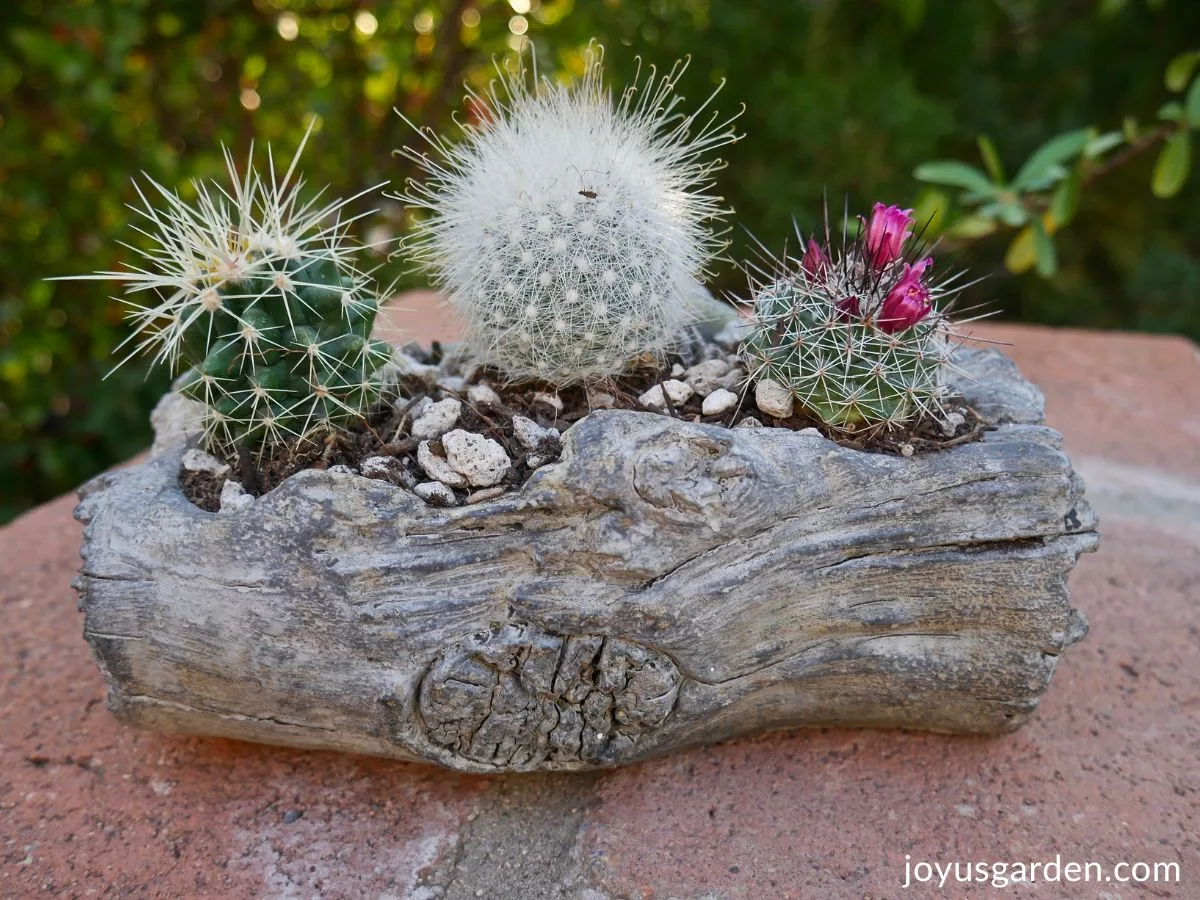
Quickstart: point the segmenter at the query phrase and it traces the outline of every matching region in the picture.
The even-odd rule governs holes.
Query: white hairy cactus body
[[[697,120],[700,113],[682,114],[674,89],[687,64],[680,63],[663,75],[652,68],[617,98],[601,84],[602,51],[591,48],[584,78],[572,87],[520,71],[504,73],[486,96],[472,95],[480,120],[464,127],[464,139],[456,145],[422,129],[433,154],[406,148],[403,152],[424,170],[425,180],[410,182],[402,199],[429,214],[419,220],[405,248],[435,278],[467,325],[467,341],[478,358],[513,379],[537,379],[564,384],[618,375],[637,362],[659,357],[684,339],[709,263],[724,246],[711,225],[728,212],[712,191],[711,175],[722,163],[701,158],[709,151],[736,139],[730,119]]]

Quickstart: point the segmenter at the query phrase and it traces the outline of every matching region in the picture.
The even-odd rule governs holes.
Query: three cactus
[[[722,245],[711,225],[727,213],[710,187],[719,160],[703,161],[706,152],[736,139],[730,120],[682,114],[673,90],[686,65],[649,75],[615,100],[601,83],[601,53],[595,49],[581,83],[571,88],[518,71],[473,100],[482,114],[456,146],[422,130],[435,155],[404,150],[428,175],[423,183],[410,182],[404,200],[426,213],[405,249],[437,279],[468,324],[467,341],[476,358],[513,380],[537,379],[559,385],[608,379],[663,356],[684,341],[707,296],[698,280]],[[84,276],[123,282],[139,349],[185,374],[177,389],[204,405],[205,445],[228,458],[245,449],[265,450],[364,418],[381,397],[380,369],[393,357],[390,345],[370,339],[378,304],[368,276],[356,269],[341,212],[349,201],[302,204],[293,160],[284,176],[262,177],[250,164],[241,178],[226,152],[232,188],[198,184],[195,205],[154,183],[167,209],[160,213],[141,195],[153,241],[146,268]],[[789,259],[752,287],[753,323],[741,349],[755,378],[779,382],[811,414],[836,429],[879,423],[898,425],[941,410],[948,353],[946,318],[937,305],[953,279],[931,284],[909,211],[878,204],[858,239],[837,247],[810,239],[802,259]]]

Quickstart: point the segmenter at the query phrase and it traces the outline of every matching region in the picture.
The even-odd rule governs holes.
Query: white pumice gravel
[[[751,417],[744,418],[735,425],[736,428],[759,428],[764,427],[760,421]]]
[[[777,382],[768,379],[764,379],[757,382],[755,389],[755,401],[760,411],[775,418],[786,419],[792,415],[794,408],[794,400],[787,388]]]
[[[684,374],[683,379],[700,397],[706,397],[722,386],[720,379],[729,373],[730,367],[724,360],[719,358],[705,360],[688,368]]]
[[[221,490],[219,512],[225,514],[234,513],[247,508],[253,503],[254,499],[243,487],[240,483],[232,480],[226,480]]]
[[[197,448],[186,450],[182,458],[182,466],[185,471],[196,473],[205,473],[215,477],[220,477],[229,473],[231,467],[212,455]]]
[[[461,414],[462,406],[461,401],[455,398],[448,398],[429,405],[419,416],[415,417],[411,429],[411,435],[419,440],[429,440],[439,437],[454,428]]]
[[[652,387],[638,397],[639,404],[648,409],[656,411],[662,411],[666,409],[666,399],[670,398],[671,405],[677,409],[688,401],[694,394],[693,388],[685,382],[672,379]]]
[[[551,427],[544,427],[526,417],[518,415],[513,417],[512,422],[515,438],[528,450],[537,450],[545,441],[553,439],[557,441],[560,437],[558,429]]]
[[[416,495],[431,505],[436,506],[449,507],[457,505],[457,498],[451,489],[439,481],[430,481],[417,484],[413,490]]]
[[[486,384],[476,384],[468,388],[467,395],[468,400],[472,405],[487,407],[499,406],[501,403],[501,398],[492,387]]]
[[[446,454],[446,459],[452,469],[464,477],[472,487],[490,487],[500,482],[512,464],[501,443],[485,436],[457,428],[442,436],[442,444]]]
[[[467,488],[468,482],[464,475],[456,471],[444,457],[434,454],[428,441],[423,441],[418,445],[417,454],[418,463],[430,478],[452,487]]]
[[[331,474],[359,476],[360,472],[354,467],[342,464],[336,464],[328,467],[325,471]]]
[[[722,388],[717,388],[706,396],[702,404],[702,413],[706,416],[713,416],[720,415],[734,408],[738,402],[738,395],[729,390]]]

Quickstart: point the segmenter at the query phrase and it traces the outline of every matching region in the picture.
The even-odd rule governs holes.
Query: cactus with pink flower
[[[756,380],[771,380],[785,387],[802,409],[832,427],[849,430],[868,425],[905,426],[924,416],[943,417],[944,377],[949,355],[949,325],[945,312],[949,296],[957,290],[958,274],[938,278],[928,246],[914,232],[913,211],[877,203],[855,239],[848,237],[845,228],[837,240],[831,240],[827,223],[824,236],[799,236],[804,253],[798,258],[787,256],[756,275],[752,288],[753,323],[742,346]]]

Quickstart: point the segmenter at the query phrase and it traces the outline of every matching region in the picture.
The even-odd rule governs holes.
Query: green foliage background
[[[103,381],[125,327],[103,284],[45,282],[51,276],[113,268],[129,255],[117,241],[133,241],[131,177],[142,171],[169,186],[220,173],[222,141],[243,157],[253,139],[290,155],[312,113],[321,119],[303,167],[311,183],[345,193],[414,174],[391,151],[411,138],[392,107],[440,129],[463,110],[461,82],[486,83],[492,55],[506,52],[526,27],[544,69],[579,72],[581,50],[593,35],[605,43],[614,83],[633,73],[637,54],[661,66],[691,54],[683,91],[696,102],[723,78],[722,110],[745,102],[744,140],[730,149],[721,187],[738,212],[738,224],[775,247],[783,244],[794,216],[805,229],[817,223],[822,192],[857,209],[877,199],[909,205],[923,198],[913,168],[934,157],[977,161],[976,136],[990,134],[1010,172],[1045,139],[1073,127],[1119,128],[1127,113],[1150,120],[1166,98],[1162,68],[1200,34],[1200,4],[1189,0],[918,0],[397,0],[385,3],[298,0],[8,0],[0,10],[0,523],[142,448],[148,440],[147,411],[164,387],[164,375],[135,362]],[[1002,260],[1010,235],[985,238],[962,249],[962,262],[978,272],[998,272],[971,299],[994,302],[1005,317],[1051,324],[1180,332],[1200,339],[1200,178],[1170,201],[1155,200],[1148,189],[1153,153],[1115,170],[1086,192],[1077,220],[1059,236],[1059,272],[1051,279],[1003,276]],[[399,230],[404,211],[386,204],[372,227]],[[717,288],[737,291],[743,278],[730,265],[718,274]],[[738,228],[732,256],[746,254],[747,235]]]

